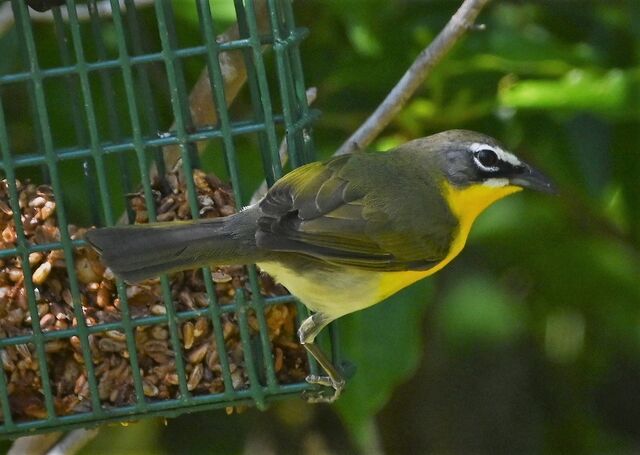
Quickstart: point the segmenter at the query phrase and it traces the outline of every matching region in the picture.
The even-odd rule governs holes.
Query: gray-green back
[[[431,268],[446,256],[457,228],[457,222],[442,195],[441,175],[431,151],[403,149],[386,153],[359,153],[336,158],[324,163],[312,163],[293,171],[275,184],[260,205],[261,213],[256,240],[257,246],[268,250],[299,253],[339,264],[382,271],[421,270]]]

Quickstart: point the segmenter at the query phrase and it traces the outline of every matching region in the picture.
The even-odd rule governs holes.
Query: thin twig
[[[474,22],[483,7],[487,4],[490,0],[465,0],[461,6],[431,44],[422,51],[400,80],[374,112],[342,146],[336,151],[335,155],[340,155],[364,149],[380,134],[406,103],[435,67],[465,33],[474,26]]]

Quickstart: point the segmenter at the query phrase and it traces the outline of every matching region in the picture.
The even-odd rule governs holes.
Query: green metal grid
[[[16,248],[0,250],[0,257],[21,256],[32,324],[32,334],[0,339],[0,348],[32,342],[36,349],[47,418],[19,422],[12,417],[5,373],[0,374],[0,405],[5,419],[0,426],[0,436],[8,437],[157,415],[170,416],[202,409],[249,404],[264,408],[268,402],[294,395],[310,388],[306,383],[281,385],[276,378],[264,312],[265,306],[296,300],[289,295],[264,299],[260,296],[256,268],[249,267],[249,282],[254,298],[248,302],[240,291],[232,305],[218,305],[210,274],[204,274],[209,306],[198,310],[175,311],[167,277],[161,279],[166,315],[131,318],[123,282],[117,283],[122,320],[88,326],[83,316],[78,281],[75,271],[73,249],[84,245],[83,241],[70,239],[60,166],[66,162],[81,162],[92,220],[104,225],[115,225],[114,202],[109,179],[117,178],[126,192],[141,185],[151,221],[156,218],[148,169],[153,159],[162,173],[161,148],[168,145],[179,145],[184,175],[191,176],[198,159],[193,146],[198,141],[220,140],[236,202],[249,202],[240,185],[241,169],[237,159],[236,138],[257,134],[265,178],[270,185],[283,174],[278,151],[278,130],[285,130],[292,167],[314,159],[310,126],[317,113],[307,106],[299,46],[308,31],[296,27],[290,0],[267,0],[270,33],[259,34],[253,0],[234,0],[241,39],[218,44],[213,8],[208,0],[195,0],[200,28],[201,46],[179,47],[172,1],[155,0],[154,10],[161,51],[145,53],[143,42],[144,34],[133,0],[125,0],[126,10],[121,12],[118,0],[110,0],[114,15],[109,19],[117,40],[117,58],[109,57],[103,33],[104,19],[98,17],[94,0],[88,2],[95,61],[88,61],[74,0],[68,0],[69,21],[64,21],[60,9],[53,8],[53,23],[59,54],[59,65],[45,68],[40,64],[34,31],[24,0],[10,0],[25,68],[0,76],[0,169],[6,178],[18,236]],[[204,315],[210,319],[218,347],[224,345],[220,316],[225,313],[237,313],[250,388],[234,391],[228,358],[220,355],[224,393],[193,396],[188,390],[183,356],[175,356],[180,392],[177,399],[151,401],[144,396],[134,334],[136,327],[167,323],[173,352],[183,353],[178,331],[178,323]],[[78,327],[44,332],[39,325],[35,291],[28,257],[31,252],[63,249]],[[90,392],[92,411],[73,415],[56,415],[44,347],[51,340],[75,336],[80,338]],[[110,330],[125,332],[137,402],[124,407],[102,406],[89,346],[89,335]],[[56,196],[60,242],[29,246],[20,219],[16,171],[40,168],[43,179],[48,179]],[[190,114],[184,71],[184,59],[200,57],[208,68],[219,121],[217,125],[194,127]],[[222,73],[218,58],[221,52],[240,49],[245,57],[253,119],[232,120],[225,101]],[[18,154],[13,152],[3,102],[17,84],[26,85],[38,149]],[[76,140],[73,146],[57,147],[53,137],[44,83],[55,78],[65,79],[72,113],[68,127],[73,129]],[[149,64],[164,64],[175,127],[172,131],[159,135],[158,107],[147,82]],[[108,121],[108,134],[101,133],[91,78],[97,76]],[[128,117],[123,118],[113,100],[113,81],[116,76],[123,79]],[[259,323],[260,352],[254,356],[246,313],[253,309]],[[269,69],[261,47],[272,46],[278,92],[274,95],[268,81]],[[192,217],[198,218],[196,191],[192,178],[186,180]],[[118,174],[108,173],[105,160],[111,155],[117,155]],[[126,153],[135,155],[137,173],[125,158]],[[274,101],[279,100],[282,112],[275,112]],[[298,302],[298,319],[306,312]],[[317,366],[311,361],[311,372],[317,372]]]

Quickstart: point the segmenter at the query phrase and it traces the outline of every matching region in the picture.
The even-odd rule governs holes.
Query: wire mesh
[[[254,266],[248,268],[246,285],[251,295],[238,288],[231,303],[218,303],[210,270],[203,272],[206,301],[201,307],[179,308],[168,277],[159,281],[165,312],[135,317],[127,286],[118,281],[119,317],[112,321],[87,322],[87,300],[77,273],[78,250],[86,245],[70,231],[69,222],[113,226],[124,211],[131,222],[134,215],[126,196],[137,191],[145,198],[149,221],[157,220],[153,174],[165,175],[164,149],[177,146],[180,158],[177,164],[184,178],[191,217],[199,217],[198,190],[192,176],[201,159],[215,162],[221,155],[237,206],[248,203],[250,185],[242,179],[248,162],[260,160],[263,177],[271,184],[284,173],[278,152],[280,137],[285,136],[292,167],[314,160],[311,124],[317,113],[307,106],[299,46],[307,31],[296,26],[289,0],[232,0],[239,31],[238,39],[219,43],[220,21],[216,20],[216,2],[193,0],[198,31],[181,28],[172,2],[156,0],[152,7],[137,10],[134,0],[111,1],[112,15],[103,17],[95,0],[86,2],[87,17],[79,19],[75,0],[68,0],[66,9],[53,8],[49,23],[35,25],[23,0],[10,0],[15,27],[0,39],[0,49],[11,49],[17,58],[8,65],[0,65],[0,163],[16,234],[15,241],[2,243],[0,262],[15,258],[22,266],[27,325],[16,332],[0,321],[0,351],[4,360],[10,348],[32,356],[32,369],[42,397],[40,412],[25,417],[14,410],[21,398],[13,382],[18,368],[9,359],[0,376],[1,435],[7,437],[156,415],[174,416],[187,411],[249,404],[264,408],[269,401],[297,394],[309,387],[303,380],[286,384],[279,382],[274,364],[274,349],[265,315],[270,306],[296,301],[289,295],[261,297],[259,276]],[[186,322],[205,317],[212,327],[212,344],[226,346],[223,319],[232,314],[237,324],[247,382],[242,388],[234,383],[233,365],[224,351],[218,358],[222,392],[193,394],[182,329]],[[75,323],[53,330],[41,328],[41,291],[33,279],[32,254],[58,251],[68,274],[70,305]],[[126,403],[110,403],[101,398],[102,384],[97,375],[92,337],[106,333],[122,336],[135,399]],[[177,392],[173,398],[150,398],[136,336],[150,326],[166,327],[167,341],[174,355]],[[48,351],[51,342],[76,339],[87,390],[83,412],[63,413],[53,391],[52,370],[57,368]],[[18,179],[50,184],[54,195],[59,239],[33,243],[26,237]],[[195,125],[189,103],[189,65],[207,68],[218,123]],[[221,56],[231,51],[241,51],[247,74],[246,104],[251,108],[233,110],[228,107]],[[257,8],[266,8],[268,27],[259,27]],[[5,293],[0,295],[0,313],[5,314],[10,307]],[[296,303],[298,323],[304,314],[303,307]],[[209,144],[202,156],[197,149],[205,142]],[[265,47],[274,49],[266,56]]]

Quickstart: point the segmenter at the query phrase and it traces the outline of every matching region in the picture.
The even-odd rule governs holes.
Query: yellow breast
[[[459,224],[457,232],[454,236],[450,249],[446,257],[440,263],[428,270],[422,271],[388,272],[382,274],[379,289],[379,301],[384,299],[413,283],[440,270],[458,255],[464,247],[472,225],[476,218],[490,205],[500,199],[521,190],[521,187],[511,186],[496,187],[478,184],[461,189],[456,188],[445,182],[443,192],[451,210],[458,220]]]

